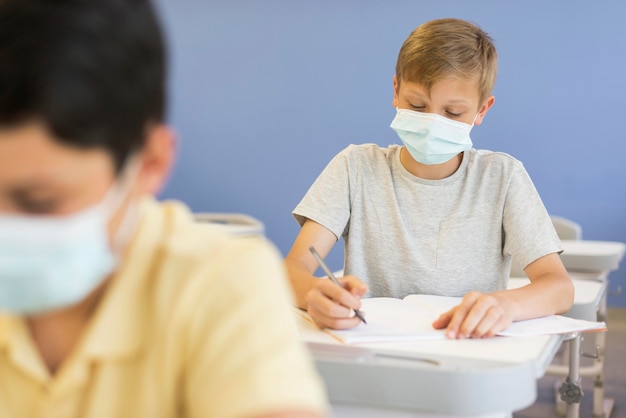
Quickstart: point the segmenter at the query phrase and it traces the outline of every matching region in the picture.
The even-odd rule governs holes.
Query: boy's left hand
[[[436,320],[432,324],[435,329],[447,328],[446,333],[447,337],[454,339],[491,337],[505,329],[511,324],[514,317],[514,308],[513,303],[500,293],[483,293],[475,291],[467,293],[460,304],[444,313]]]

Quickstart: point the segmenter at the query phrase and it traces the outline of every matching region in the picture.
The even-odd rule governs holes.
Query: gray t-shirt
[[[452,176],[439,180],[427,180],[416,177],[406,170],[400,161],[400,145],[383,148],[375,144],[351,145],[335,156],[313,184],[292,214],[301,225],[308,218],[326,227],[345,242],[345,274],[355,275],[368,284],[371,296],[388,296],[401,298],[409,294],[424,294],[462,296],[470,290],[488,292],[506,289],[512,256],[523,266],[545,255],[561,251],[560,242],[547,212],[530,178],[520,162],[507,154],[475,149],[465,152],[460,167]]]

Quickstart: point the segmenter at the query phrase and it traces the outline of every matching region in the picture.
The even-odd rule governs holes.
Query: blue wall
[[[276,0],[254,1],[161,0],[159,4],[169,40],[172,64],[170,82],[171,97],[170,120],[180,136],[179,158],[174,174],[161,197],[182,199],[195,211],[244,212],[263,220],[268,236],[286,254],[299,229],[289,214],[330,158],[350,143],[374,142],[384,146],[399,141],[388,126],[395,113],[392,104],[392,79],[398,49],[411,31],[422,22],[439,17],[460,17],[477,23],[493,36],[500,55],[498,80],[495,89],[496,103],[481,126],[472,130],[475,147],[508,152],[524,162],[550,213],[573,219],[582,225],[584,239],[626,241],[626,131],[623,124],[626,117],[626,3],[565,0],[510,2],[486,1],[377,1],[371,0],[313,1]],[[620,270],[610,275],[613,288],[626,283],[626,261]],[[343,250],[338,245],[328,258],[333,268],[341,267]],[[609,304],[626,306],[626,295],[610,297]]]

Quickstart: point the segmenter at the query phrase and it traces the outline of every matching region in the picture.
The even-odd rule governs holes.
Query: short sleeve
[[[279,254],[271,244],[261,238],[237,238],[236,243],[227,245],[215,258],[218,265],[210,268],[211,274],[220,275],[210,280],[219,284],[210,288],[215,294],[196,295],[198,306],[190,326],[184,385],[187,415],[192,418],[256,416],[278,411],[303,410],[324,412],[327,407],[322,383],[314,368],[311,358],[300,342],[291,305],[291,298]]]
[[[338,239],[345,233],[350,217],[350,202],[351,178],[359,172],[350,159],[350,151],[353,146],[349,146],[334,157],[317,178],[304,197],[294,210],[292,215],[301,226],[309,218],[330,230]]]
[[[512,256],[523,269],[537,259],[548,254],[561,252],[561,244],[547,211],[531,179],[521,163],[517,163],[513,171],[507,192],[503,215],[504,243],[504,254]]]

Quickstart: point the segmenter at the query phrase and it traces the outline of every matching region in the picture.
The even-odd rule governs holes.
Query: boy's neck
[[[89,322],[98,307],[107,288],[108,280],[104,282],[86,298],[78,304],[64,309],[41,315],[26,318],[26,324],[39,353],[50,374],[54,375],[73,351],[77,348]]]
[[[416,161],[410,154],[407,149],[403,146],[400,153],[400,160],[405,169],[415,176],[422,179],[429,180],[438,180],[446,178],[450,176],[456,172],[460,166],[463,159],[463,153],[461,152],[450,160],[442,164],[428,165],[422,164]]]

